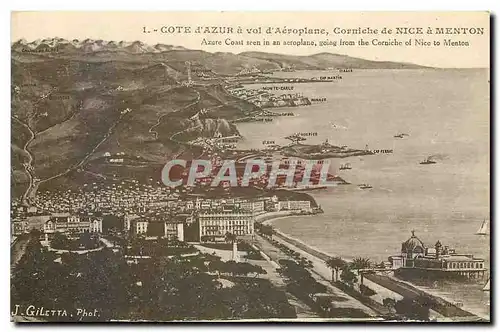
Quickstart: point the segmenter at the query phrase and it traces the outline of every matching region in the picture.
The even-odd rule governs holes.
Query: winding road
[[[42,183],[52,180],[61,176],[67,174],[73,170],[76,169],[84,164],[85,164],[92,154],[94,154],[97,149],[108,139],[111,134],[113,130],[119,123],[127,113],[128,112],[122,112],[119,117],[110,127],[107,132],[104,136],[92,150],[88,152],[80,162],[75,165],[71,166],[64,171],[60,173],[45,179],[41,180],[37,182],[37,186]]]
[[[36,133],[28,124],[20,120],[15,116],[11,115],[10,117],[19,123],[26,128],[27,128],[30,133],[30,138],[28,139],[23,147],[23,151],[28,155],[28,162],[23,164],[25,171],[29,178],[29,185],[22,197],[22,204],[26,206],[28,203],[28,197],[32,198],[36,192],[38,185],[35,180],[33,173],[34,168],[32,164],[34,159],[32,154],[28,148],[31,143],[35,138],[36,134],[42,133],[61,123],[57,123],[43,130]],[[56,86],[47,93],[41,96],[34,104],[35,107],[43,100],[49,98],[52,93],[59,90]],[[69,119],[63,121],[63,122],[75,117],[73,116],[79,112],[75,112]],[[27,122],[29,122],[34,116],[29,117]]]
[[[116,126],[127,113],[126,112],[121,114],[119,118],[113,123],[104,136],[91,151],[85,154],[82,160],[76,164],[57,174],[41,180],[36,178],[33,172],[34,168],[32,164],[34,159],[32,154],[29,150],[29,144],[35,139],[36,135],[42,133],[61,123],[58,123],[37,133],[26,123],[13,116],[12,118],[30,131],[30,137],[24,145],[23,150],[28,156],[28,162],[23,164],[25,169],[25,171],[29,178],[29,185],[22,197],[22,201],[24,205],[27,205],[29,200],[34,198],[38,189],[39,185],[48,181],[53,180],[69,173],[85,164],[88,160],[95,152],[109,137]],[[150,127],[149,132],[153,135],[155,140],[157,140],[159,133],[154,129],[159,126],[164,117],[171,114],[185,110],[197,104],[201,101],[201,94],[196,90],[194,90],[197,95],[194,101],[172,112],[163,114],[158,118],[155,124]],[[181,145],[189,145],[188,143],[179,141],[174,137],[189,130],[195,129],[204,125],[202,124],[184,129],[171,135],[169,139]],[[53,89],[39,100],[37,104],[42,100],[48,98],[52,92],[57,91],[57,89]],[[213,108],[219,108],[225,106],[227,104],[222,104]],[[68,120],[72,118],[79,112],[75,112]],[[203,155],[205,151],[203,151],[200,157]],[[170,90],[179,86],[168,89]]]
[[[22,197],[22,201],[23,205],[27,205],[27,198],[29,194],[33,187],[34,179],[32,172],[33,168],[32,164],[33,160],[33,157],[31,153],[28,148],[29,144],[33,141],[35,137],[35,133],[28,124],[24,123],[15,116],[10,117],[15,120],[23,126],[28,129],[30,133],[30,137],[25,143],[23,147],[23,151],[28,155],[28,162],[23,164],[25,171],[29,178],[29,185]]]
[[[199,103],[201,99],[201,95],[198,91],[194,90],[197,94],[196,100],[178,109],[173,112],[167,113],[160,116],[157,121],[149,130],[149,132],[153,134],[155,139],[155,141],[158,137],[158,132],[154,130],[153,129],[158,126],[163,118],[164,117],[168,115],[182,111]],[[173,134],[169,139],[175,141],[173,142],[182,143],[177,141],[173,140],[173,137],[178,134],[192,128],[192,127],[186,129],[179,132]]]

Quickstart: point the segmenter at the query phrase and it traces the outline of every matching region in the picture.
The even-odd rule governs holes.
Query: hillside
[[[32,159],[32,175],[41,181],[40,188],[50,185],[60,177],[70,178],[75,176],[75,171],[85,171],[87,163],[108,153],[113,154],[121,153],[142,158],[157,166],[183,151],[184,147],[171,140],[172,135],[182,132],[177,139],[190,140],[201,136],[212,137],[216,131],[228,136],[238,134],[237,129],[225,119],[239,118],[256,108],[252,105],[231,96],[218,86],[185,87],[179,83],[178,79],[185,79],[185,75],[162,63],[148,62],[144,63],[115,60],[109,61],[86,61],[63,57],[53,57],[39,56],[40,61],[32,61],[32,55],[28,54],[27,61],[22,54],[12,61],[12,102],[11,177],[14,196],[26,189],[29,178],[24,166]],[[202,119],[194,121],[188,119],[205,107],[208,111]],[[34,132],[32,141],[27,125]]]
[[[297,69],[356,68],[413,68],[413,65],[369,61],[346,56],[324,53],[308,56],[297,56],[252,52],[238,54],[217,52],[213,53],[162,44],[150,45],[140,42],[121,42],[86,39],[81,41],[52,38],[29,42],[21,40],[12,44],[11,68],[12,90],[11,114],[12,118],[12,166],[11,175],[14,193],[22,192],[34,178],[43,187],[58,179],[65,181],[77,172],[86,172],[86,165],[108,153],[132,156],[156,165],[181,154],[200,156],[199,148],[184,144],[200,137],[211,138],[215,135],[234,136],[240,134],[232,121],[247,117],[260,110],[254,105],[229,94],[224,87],[226,81],[232,79],[243,70],[256,68],[262,71],[276,71],[290,67]],[[186,61],[191,65],[193,79],[199,82],[194,85],[185,86],[188,77]]]
[[[42,58],[63,58],[90,62],[119,61],[141,63],[162,62],[183,73],[186,61],[190,61],[196,66],[200,66],[221,75],[234,75],[245,69],[256,68],[262,71],[275,71],[291,67],[300,70],[315,70],[331,68],[373,69],[401,69],[422,68],[413,64],[382,61],[374,61],[342,55],[329,53],[322,53],[306,56],[299,56],[259,52],[245,52],[237,54],[222,52],[211,53],[206,51],[186,49],[182,47],[162,44],[148,45],[140,41],[130,42],[118,42],[87,39],[82,41],[76,40],[69,41],[59,38],[53,38],[28,42],[22,39],[16,42],[11,46],[14,58],[22,57],[31,61],[38,61]]]
[[[374,61],[342,55],[329,53],[321,53],[308,56],[298,56],[258,52],[245,52],[238,54],[241,56],[269,61],[274,63],[282,68],[292,67],[298,70],[308,70],[315,69],[317,70],[331,68],[373,69],[402,69],[421,68],[421,66],[412,64],[381,61]]]

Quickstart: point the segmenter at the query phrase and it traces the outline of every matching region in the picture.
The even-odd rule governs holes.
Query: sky
[[[11,19],[11,42],[23,38],[30,42],[37,39],[57,37],[68,39],[100,39],[108,41],[134,41],[139,40],[148,44],[162,43],[213,52],[225,52],[238,53],[248,51],[257,51],[296,55],[309,55],[324,52],[342,54],[372,60],[406,62],[427,66],[449,68],[488,68],[490,52],[489,13],[485,12],[13,12]],[[269,28],[274,32],[278,29],[325,29],[328,35],[266,33]],[[483,29],[483,34],[435,34],[439,28],[472,28],[477,31]],[[351,34],[333,33],[337,30],[358,28],[378,29],[378,33]],[[402,43],[402,46],[373,46],[374,40],[383,41],[391,41],[395,39]],[[282,45],[286,42],[301,41],[315,41],[317,46]],[[396,28],[412,28],[414,33],[420,27],[422,33],[414,34],[395,34]],[[211,27],[233,28],[233,33],[214,33]],[[355,46],[339,45],[341,39],[345,41],[353,41]],[[446,46],[444,40],[450,40],[463,46]],[[415,40],[425,40],[425,46],[415,46]],[[356,46],[360,39],[368,42],[368,46]],[[258,41],[262,45],[246,45],[247,41]],[[162,28],[175,30],[175,33],[162,32]],[[384,28],[392,30],[391,33],[380,33]],[[272,40],[281,42],[280,46],[272,45]],[[261,27],[261,34],[251,32]],[[264,40],[271,41],[271,46],[264,45]],[[209,45],[203,45],[203,39],[210,41]],[[198,27],[202,28],[201,33],[195,33]],[[319,46],[320,41],[328,42],[323,46]],[[405,42],[411,42],[411,46],[405,46]],[[242,34],[236,33],[241,26]],[[232,41],[234,45],[225,45]],[[328,43],[337,42],[335,46]],[[186,29],[190,29],[190,33],[186,33]],[[433,34],[426,33],[433,30]]]

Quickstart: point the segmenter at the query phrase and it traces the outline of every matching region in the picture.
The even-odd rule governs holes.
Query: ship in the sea
[[[434,247],[426,247],[422,241],[415,235],[415,231],[412,231],[411,237],[406,241],[402,243],[401,254],[388,257],[389,261],[396,274],[406,278],[410,277],[421,278],[436,278],[443,277],[448,278],[452,277],[469,278],[483,278],[486,271],[484,259],[475,257],[471,254],[458,254],[455,250],[447,246],[443,246],[439,240],[435,243]]]
[[[430,158],[432,157],[429,157],[427,158],[423,161],[419,163],[423,165],[431,164],[435,164],[438,163]]]
[[[341,167],[340,165],[339,170],[348,170],[352,169],[352,168],[350,163],[345,163],[347,164],[341,164]]]
[[[409,136],[408,134],[404,133],[400,133],[396,135],[394,135],[394,138],[399,138],[401,139],[405,137],[405,136]]]
[[[367,184],[360,184],[358,187],[361,189],[369,189],[373,188],[371,185]]]
[[[488,220],[484,219],[483,222],[480,227],[475,234],[478,235],[488,235],[489,233],[489,224]]]

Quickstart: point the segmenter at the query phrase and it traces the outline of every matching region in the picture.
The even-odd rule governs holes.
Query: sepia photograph
[[[490,12],[196,12],[31,12],[11,13],[10,272],[10,320],[17,323],[259,322],[404,323],[445,322],[490,323],[491,284],[490,137]]]

